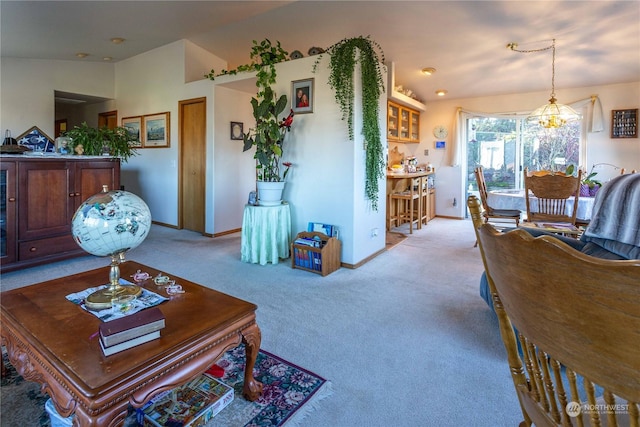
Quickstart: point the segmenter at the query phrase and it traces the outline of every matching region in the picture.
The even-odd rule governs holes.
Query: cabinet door
[[[402,141],[410,141],[410,111],[404,108],[400,108],[400,126],[399,139]]]
[[[388,103],[388,115],[387,120],[388,140],[397,141],[399,137],[399,132],[398,134],[399,126],[399,108],[396,104]]]
[[[120,187],[120,164],[119,160],[110,160],[92,161],[84,161],[75,163],[74,206],[76,210],[85,200],[93,195],[102,191],[105,184],[109,190],[118,190]]]
[[[18,240],[26,240],[52,236],[66,233],[70,233],[71,227],[70,221],[74,211],[73,171],[65,161],[23,161],[18,165],[20,180],[18,187],[18,209],[20,213],[18,221]]]
[[[420,130],[419,125],[419,121],[420,113],[416,111],[410,111],[410,138],[411,142],[420,142],[420,138],[419,133]]]
[[[16,164],[13,162],[8,162],[3,160],[0,164],[0,261],[4,264],[14,262],[16,258],[16,233],[17,229],[16,222],[16,194],[17,190],[16,177]]]

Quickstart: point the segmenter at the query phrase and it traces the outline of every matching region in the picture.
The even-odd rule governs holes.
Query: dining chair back
[[[474,173],[480,196],[482,207],[482,215],[486,223],[491,222],[496,228],[504,228],[508,225],[510,227],[514,225],[509,221],[514,221],[516,228],[519,224],[521,214],[521,210],[509,209],[495,209],[490,206],[488,202],[488,193],[484,175],[483,167],[479,166],[474,169]]]
[[[483,224],[477,231],[490,289],[511,374],[524,418],[520,426],[601,426],[639,426],[640,354],[640,260],[606,260],[585,255],[556,238],[548,235],[534,238],[522,228],[500,233],[489,224]]]
[[[547,171],[540,173],[540,171],[530,172],[526,168],[524,172],[525,195],[527,214],[527,221],[532,222],[538,221],[561,222],[567,222],[575,225],[578,206],[578,201],[580,193],[580,185],[583,171],[579,170],[577,176],[569,175],[562,173],[555,173]],[[569,199],[574,200],[570,212],[567,208]]]

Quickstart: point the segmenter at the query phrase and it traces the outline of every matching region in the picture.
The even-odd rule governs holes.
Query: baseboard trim
[[[220,237],[222,236],[236,233],[241,232],[241,228],[237,228],[239,229],[234,229],[221,232],[213,234],[213,237]]]
[[[341,266],[347,268],[352,269],[356,269],[360,267],[386,251],[386,247],[377,252],[372,254],[366,258],[359,262],[355,264],[343,263],[341,263]]]

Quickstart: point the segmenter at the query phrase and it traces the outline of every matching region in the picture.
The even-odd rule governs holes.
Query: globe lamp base
[[[137,297],[142,294],[142,288],[136,285],[130,285],[122,286],[120,283],[120,273],[119,264],[124,261],[124,251],[111,256],[111,266],[109,275],[110,285],[107,287],[94,292],[85,299],[85,305],[88,309],[95,310],[101,310],[111,308],[113,299],[123,296],[130,295]]]

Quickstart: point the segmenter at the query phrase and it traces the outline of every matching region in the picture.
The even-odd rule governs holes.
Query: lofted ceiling
[[[382,47],[386,60],[396,64],[396,83],[410,89],[426,102],[436,100],[435,89],[447,89],[449,99],[551,90],[551,51],[527,54],[516,53],[506,48],[507,43],[516,42],[520,49],[536,49],[550,45],[551,39],[556,38],[556,85],[558,89],[640,81],[640,2],[636,1],[98,1],[2,1],[0,5],[1,57],[12,57],[80,61],[101,61],[105,56],[116,62],[181,39],[187,39],[226,60],[231,68],[250,62],[249,53],[253,40],[279,40],[286,51],[300,50],[305,56],[312,45],[325,48],[345,38],[368,35]],[[423,67],[434,67],[438,71],[429,78],[419,73]],[[109,40],[115,37],[127,39],[124,43],[114,44]],[[80,60],[74,55],[84,51],[90,55]]]

